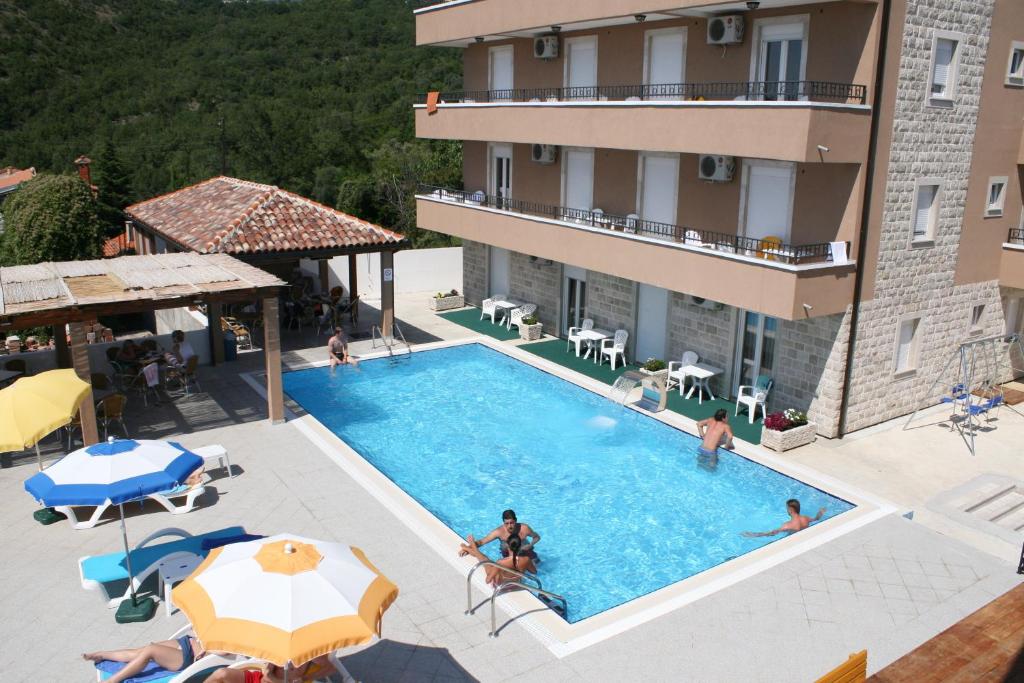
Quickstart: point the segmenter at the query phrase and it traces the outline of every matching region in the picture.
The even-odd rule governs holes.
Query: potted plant
[[[808,420],[806,413],[791,408],[784,411],[768,414],[764,420],[760,444],[778,452],[783,452],[813,442],[816,437],[816,424]]]
[[[429,306],[432,311],[443,311],[463,307],[465,306],[464,297],[458,293],[454,288],[449,292],[439,292],[432,297],[429,301]]]
[[[648,358],[640,368],[641,373],[652,376],[662,376],[667,378],[668,374],[668,369],[667,364],[663,360],[655,358]]]
[[[541,338],[543,328],[542,324],[536,315],[531,315],[524,318],[521,325],[518,326],[521,339],[529,341],[537,340]]]

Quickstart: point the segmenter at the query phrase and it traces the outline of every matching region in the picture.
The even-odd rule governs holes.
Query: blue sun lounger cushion
[[[177,672],[171,672],[157,665],[156,662],[150,661],[144,669],[140,673],[133,677],[126,679],[126,683],[156,683],[165,681],[169,681],[175,676]],[[126,663],[103,660],[95,665],[97,670],[100,674],[100,680],[107,680],[126,666]]]

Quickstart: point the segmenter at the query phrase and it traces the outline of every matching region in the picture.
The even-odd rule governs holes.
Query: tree
[[[5,228],[0,245],[0,262],[4,265],[32,264],[47,261],[64,261],[100,257],[103,228],[91,190],[82,180],[75,176],[40,174],[20,186],[17,192],[3,204]]]
[[[122,231],[125,216],[122,210],[132,202],[129,176],[112,140],[108,137],[93,164],[93,181],[98,189],[98,210],[101,221],[105,224],[108,236]]]

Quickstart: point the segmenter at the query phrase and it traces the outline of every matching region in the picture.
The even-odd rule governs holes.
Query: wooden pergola
[[[59,332],[68,323],[71,337],[70,353],[72,366],[83,380],[90,382],[91,372],[84,324],[100,317],[206,304],[208,309],[226,304],[262,300],[265,334],[264,344],[267,388],[268,416],[272,423],[284,422],[278,302],[279,293],[285,283],[264,271],[224,254],[203,255],[185,252],[170,254],[127,256],[112,259],[44,263],[0,268],[0,332],[39,326],[54,326]],[[86,445],[99,441],[93,397],[91,390],[80,406],[83,440]],[[57,333],[58,359],[67,352],[65,335]],[[212,324],[211,329],[220,332],[220,324]]]

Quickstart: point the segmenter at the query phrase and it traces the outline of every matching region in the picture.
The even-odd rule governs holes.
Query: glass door
[[[777,319],[750,311],[740,311],[733,393],[738,393],[738,386],[743,385],[754,385],[758,375],[773,375],[778,325]]]
[[[506,203],[511,197],[511,179],[512,147],[508,145],[492,145],[490,152],[489,194],[494,198],[494,208],[502,209],[506,208]]]
[[[568,334],[569,328],[580,326],[586,317],[586,270],[571,266],[565,266],[564,297],[564,333]]]
[[[758,57],[758,80],[765,83],[763,95],[764,100],[798,100],[801,95],[799,84],[803,79],[804,69],[804,26],[801,22],[793,24],[770,24],[760,27],[760,41]]]

